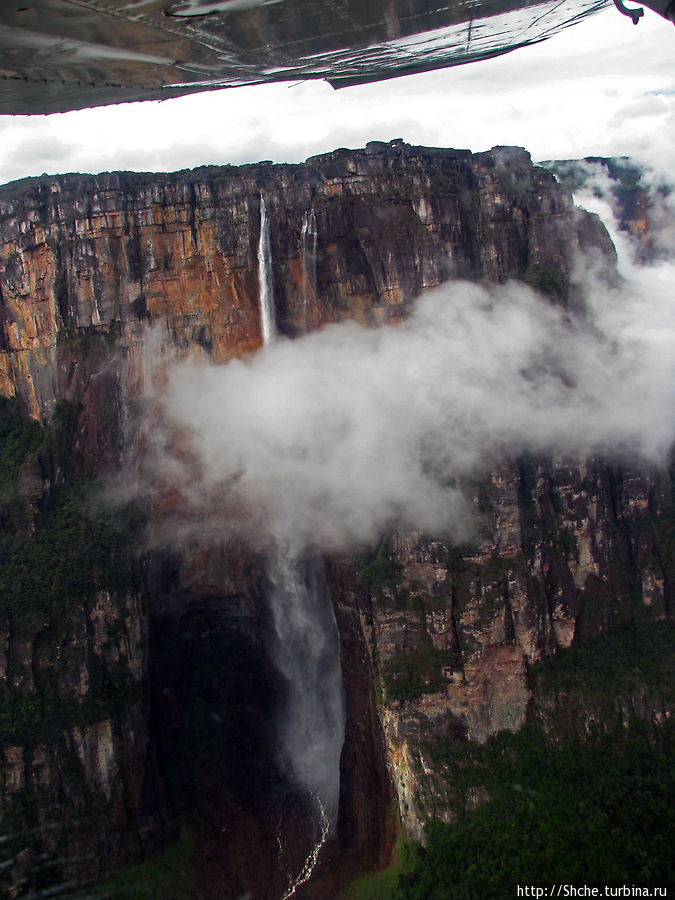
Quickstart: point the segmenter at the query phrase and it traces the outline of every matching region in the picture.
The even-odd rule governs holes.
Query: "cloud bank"
[[[584,306],[573,314],[517,283],[489,287],[468,283],[450,283],[420,298],[410,319],[400,326],[367,330],[354,323],[335,325],[296,341],[281,340],[250,359],[222,365],[190,361],[170,366],[164,406],[171,433],[182,434],[183,460],[163,455],[159,441],[152,458],[158,467],[170,462],[175,483],[183,486],[184,528],[190,520],[203,530],[211,519],[221,535],[290,540],[299,545],[337,551],[371,541],[389,527],[412,527],[462,538],[468,526],[467,507],[458,482],[499,460],[526,452],[560,455],[601,455],[664,462],[675,437],[675,307],[672,302],[673,264],[663,262],[649,269],[629,271],[631,278],[612,288],[593,276],[593,266],[580,262],[577,278],[584,280]]]

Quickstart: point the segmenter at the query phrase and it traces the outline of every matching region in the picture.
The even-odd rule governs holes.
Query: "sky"
[[[631,155],[639,161],[664,169],[675,156],[675,27],[648,9],[637,27],[611,7],[549,40],[492,60],[335,91],[325,82],[301,82],[223,90],[171,100],[137,103],[45,116],[0,116],[0,183],[30,175],[117,170],[169,171],[206,164],[235,164],[270,159],[276,162],[295,162],[343,146],[357,148],[372,140],[402,138],[410,143],[481,151],[499,144],[525,146],[536,160],[602,155]]]

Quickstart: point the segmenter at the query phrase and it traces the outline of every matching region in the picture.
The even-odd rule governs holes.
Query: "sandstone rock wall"
[[[201,348],[222,360],[256,349],[261,344],[257,257],[260,228],[260,195],[264,195],[270,221],[275,299],[279,329],[290,336],[348,317],[368,324],[400,320],[413,297],[451,277],[497,281],[554,271],[565,284],[574,250],[582,243],[610,251],[607,235],[597,221],[574,210],[570,196],[547,171],[533,167],[526,152],[506,147],[481,154],[411,147],[395,141],[393,146],[374,143],[362,151],[336,151],[298,165],[205,168],[166,176],[123,173],[38,179],[5,187],[0,198],[0,391],[18,396],[35,417],[48,414],[57,398],[83,390],[95,373],[83,384],[76,343],[84,330],[107,336],[133,360],[140,323],[162,323],[179,346]],[[312,209],[318,235],[315,257],[303,243],[303,216]]]

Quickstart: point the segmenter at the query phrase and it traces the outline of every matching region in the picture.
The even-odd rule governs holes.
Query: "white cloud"
[[[274,538],[334,551],[374,539],[389,527],[407,526],[461,537],[467,526],[466,510],[456,480],[521,452],[635,457],[662,463],[675,437],[675,310],[671,302],[672,264],[662,263],[616,288],[600,282],[587,262],[577,272],[586,287],[587,307],[573,316],[519,284],[488,287],[467,283],[447,284],[419,299],[411,318],[398,328],[365,329],[348,322],[294,341],[281,341],[250,359],[219,366],[189,362],[170,367],[165,404],[171,434],[180,433],[184,464],[160,450],[164,436],[153,419],[157,450],[148,455],[148,465],[172,468],[171,484],[187,486],[178,522],[168,522],[169,532],[182,533],[196,517],[200,534],[211,517],[219,537],[253,535],[256,542]]]

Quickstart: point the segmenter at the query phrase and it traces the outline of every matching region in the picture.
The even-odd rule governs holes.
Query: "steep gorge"
[[[598,219],[574,208],[570,194],[518,148],[498,148],[482,154],[411,147],[397,141],[313,158],[301,166],[261,164],[160,175],[61,176],[6,186],[0,197],[0,389],[27,414],[47,424],[49,449],[20,459],[17,493],[29,511],[16,540],[35,541],[47,527],[47,510],[66,485],[135,468],[142,477],[143,454],[162,423],[148,411],[148,384],[161,381],[167,352],[224,362],[254,353],[263,343],[258,266],[262,198],[268,212],[276,328],[292,338],[349,318],[368,326],[402,323],[419,293],[449,280],[526,281],[562,307],[576,303],[573,270],[576,251],[594,251],[611,268],[614,248]],[[2,732],[2,809],[14,837],[10,877],[15,897],[46,883],[98,879],[176,837],[180,823],[189,823],[198,840],[195,868],[204,895],[280,897],[303,862],[313,813],[277,764],[273,720],[284,691],[266,649],[271,626],[264,546],[215,537],[206,518],[177,542],[154,540],[126,584],[97,571],[90,583],[64,586],[80,593],[49,609],[35,587],[29,603],[4,596],[2,703],[24,709]],[[337,832],[322,858],[323,897],[332,872],[386,864],[400,829],[417,838],[430,815],[453,818],[453,802],[427,746],[435,740],[477,741],[524,724],[533,701],[532,664],[564,648],[650,614],[672,623],[672,476],[661,470],[591,459],[540,459],[525,454],[483,474],[470,485],[475,535],[460,546],[444,536],[395,529],[366,555],[328,555],[327,573],[340,634],[346,713]],[[147,527],[152,535],[179,519],[193,484],[163,481],[146,500]],[[672,697],[642,698],[645,715],[670,714]],[[91,821],[106,821],[95,854],[83,854]],[[139,542],[138,524],[126,522],[116,532]],[[104,529],[71,567],[111,536]],[[155,355],[149,330],[159,325],[163,348]],[[191,451],[174,435],[174,453],[183,458]],[[36,861],[45,853],[56,862],[44,872]],[[52,680],[61,685],[54,701],[44,687]]]

